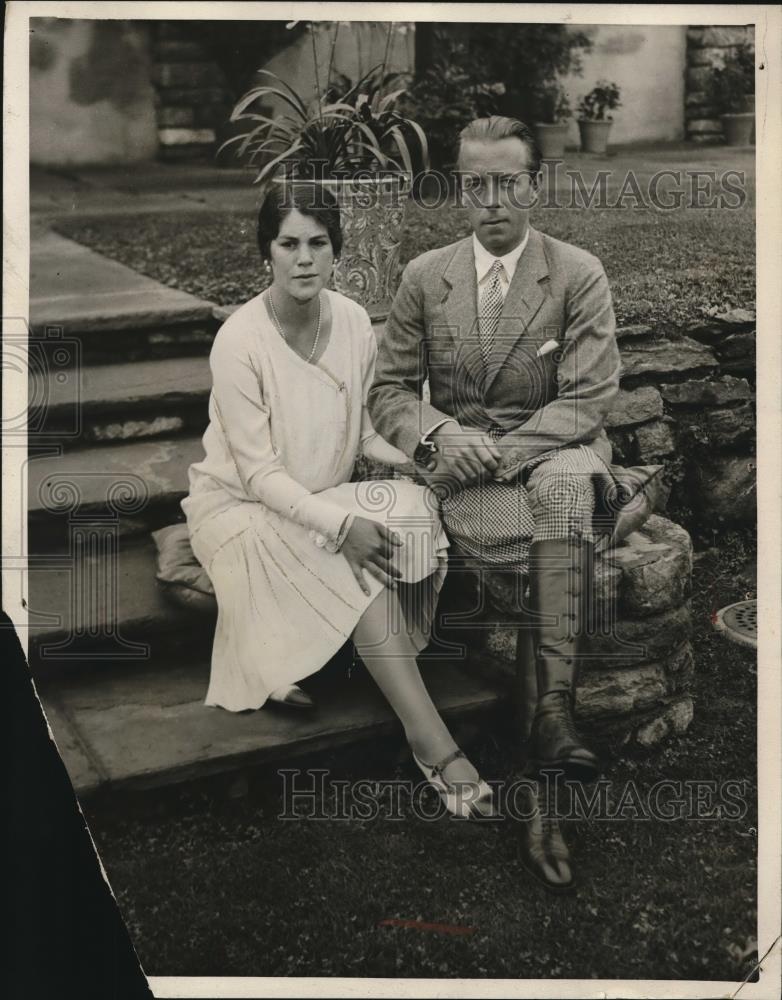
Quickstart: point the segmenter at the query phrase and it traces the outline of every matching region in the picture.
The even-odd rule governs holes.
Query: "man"
[[[471,237],[423,254],[408,264],[390,312],[368,401],[376,431],[411,457],[429,483],[448,486],[441,503],[443,520],[457,552],[469,554],[482,568],[521,571],[529,580],[526,628],[520,629],[517,658],[520,685],[534,706],[527,751],[536,769],[557,769],[570,779],[589,781],[598,775],[598,760],[578,734],[573,721],[576,676],[591,584],[595,510],[600,508],[600,486],[611,483],[611,448],[602,424],[618,389],[620,364],[610,290],[600,261],[585,251],[542,234],[529,225],[529,213],[539,194],[540,158],[531,132],[518,120],[497,116],[473,121],[461,132],[458,165],[464,206],[473,231]],[[425,379],[429,379],[430,403],[421,399]],[[543,879],[554,885],[559,878],[538,870]]]

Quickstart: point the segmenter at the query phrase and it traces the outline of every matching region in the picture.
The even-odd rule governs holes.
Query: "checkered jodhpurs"
[[[491,481],[469,487],[442,499],[441,514],[446,530],[459,551],[474,558],[482,564],[509,565],[526,573],[529,566],[529,549],[532,542],[581,536],[588,541],[597,541],[609,528],[595,524],[596,491],[606,489],[613,481],[610,471],[595,452],[584,445],[543,453],[527,465],[528,477],[524,486],[521,482],[501,483]]]

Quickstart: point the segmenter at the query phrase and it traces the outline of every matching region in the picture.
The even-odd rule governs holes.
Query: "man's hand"
[[[395,589],[397,579],[403,574],[393,563],[394,548],[403,544],[398,535],[376,521],[356,515],[340,550],[347,560],[363,592],[369,594],[370,590],[364,577],[364,570],[391,589]]]
[[[449,421],[433,432],[432,439],[439,449],[435,457],[437,461],[436,467],[429,471],[428,479],[448,482],[463,488],[473,484],[482,478],[492,478],[500,463],[501,453],[489,435],[480,431],[461,428],[457,423]]]

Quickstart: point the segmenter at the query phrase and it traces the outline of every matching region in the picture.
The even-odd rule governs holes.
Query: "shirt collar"
[[[524,238],[519,245],[507,254],[501,257],[496,257],[486,250],[473,233],[473,245],[477,279],[479,284],[487,276],[495,260],[499,260],[503,265],[508,281],[512,280],[521,255],[527,244],[529,237],[529,226]]]

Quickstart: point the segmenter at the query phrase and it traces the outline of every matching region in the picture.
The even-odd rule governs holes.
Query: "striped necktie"
[[[484,364],[488,363],[498,328],[504,300],[502,294],[500,276],[503,270],[503,265],[501,261],[495,260],[491,267],[489,281],[481,296],[479,325],[480,343]]]

